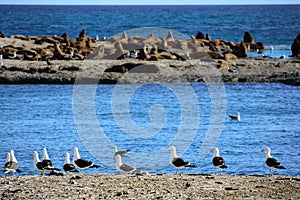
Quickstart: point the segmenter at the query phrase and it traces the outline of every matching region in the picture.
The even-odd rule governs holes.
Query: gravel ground
[[[31,61],[9,60],[4,60],[5,67],[0,67],[0,83],[5,84],[20,84],[24,83],[35,84],[72,84],[78,80],[85,79],[92,83],[108,83],[112,84],[121,83],[154,83],[191,82],[282,82],[296,85],[300,85],[300,60],[289,60],[249,58],[245,59],[240,59],[225,61],[223,60],[203,61],[199,64],[198,60],[182,61],[174,61],[170,60],[152,61],[126,60],[89,60],[79,61],[75,60],[67,61],[52,61],[54,65],[48,66],[46,61]],[[111,70],[113,68],[116,70],[123,66],[133,66],[141,64],[138,67],[123,73]],[[229,72],[226,68],[228,67],[234,72]],[[148,69],[157,71],[154,72],[147,72]]]
[[[44,176],[26,176],[0,177],[0,195],[1,199],[94,199],[187,199],[300,199],[300,177],[280,176],[270,176],[266,175],[256,176],[232,175],[225,175],[195,174],[191,175],[187,174],[173,175],[150,175],[136,176],[130,175],[126,176],[116,175],[87,175]]]

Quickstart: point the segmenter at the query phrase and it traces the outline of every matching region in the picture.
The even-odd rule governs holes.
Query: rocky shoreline
[[[5,65],[0,68],[0,84],[66,84],[83,83],[106,84],[129,83],[165,83],[188,82],[280,82],[295,85],[300,85],[300,60],[297,59],[283,60],[267,58],[246,58],[226,61],[222,60],[202,61],[200,64],[198,60],[178,61],[169,60],[153,61],[125,60],[71,60],[67,61],[57,60],[51,61],[52,65],[48,65],[46,61],[36,61],[4,60]]]
[[[159,38],[152,34],[147,38],[136,36],[128,37],[126,31],[120,36],[116,36],[102,40],[95,38],[88,37],[84,29],[77,38],[72,39],[65,33],[61,36],[15,36],[5,37],[4,34],[0,35],[0,84],[66,84],[83,83],[106,84],[129,83],[166,83],[189,82],[280,82],[295,85],[300,85],[300,50],[300,33],[292,45],[292,57],[282,59],[263,56],[262,52],[266,50],[263,42],[255,42],[253,37],[249,32],[245,33],[243,42],[238,43],[222,40],[212,40],[208,34],[204,36],[201,32],[187,40],[175,40],[170,30],[166,38]],[[247,57],[249,51],[258,52],[259,57]]]
[[[44,176],[13,176],[0,178],[0,195],[1,199],[88,199],[177,199],[272,199],[300,199],[300,177],[258,175],[254,176],[236,175],[222,175],[220,176],[208,174],[152,175],[134,176],[108,175],[104,174],[98,175],[87,175]]]

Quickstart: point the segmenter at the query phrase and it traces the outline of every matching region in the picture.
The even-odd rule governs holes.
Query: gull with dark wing
[[[170,158],[170,162],[176,169],[176,174],[180,173],[179,172],[179,169],[187,167],[191,167],[193,168],[197,167],[196,165],[192,164],[189,162],[188,162],[177,156],[176,151],[176,147],[174,146],[172,146],[168,149],[171,151]]]
[[[121,155],[117,155],[115,156],[116,162],[116,170],[123,175],[136,171],[136,168],[133,166],[128,165],[123,163],[122,160]]]
[[[77,147],[73,147],[71,150],[75,151],[74,152],[73,162],[76,167],[79,168],[80,172],[80,174],[82,174],[82,170],[89,168],[98,168],[101,166],[96,165],[91,161],[86,160],[81,158]]]
[[[211,152],[215,153],[214,154],[212,161],[212,163],[216,168],[216,174],[218,174],[218,169],[220,169],[220,174],[222,173],[222,169],[223,169],[227,168],[227,164],[226,166],[224,159],[219,155],[219,150],[218,148],[214,148],[210,150],[212,151]]]
[[[262,149],[262,152],[266,152],[265,160],[266,164],[270,169],[270,174],[273,175],[274,173],[274,168],[282,169],[286,169],[280,162],[271,156],[270,151],[271,151],[270,148],[266,147],[267,148]]]

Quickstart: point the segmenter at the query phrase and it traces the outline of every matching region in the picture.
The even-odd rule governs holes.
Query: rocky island
[[[280,82],[295,85],[300,85],[300,61],[299,57],[300,41],[300,33],[295,39],[291,47],[291,58],[274,58],[267,56],[248,57],[247,54],[251,51],[265,51],[265,45],[261,42],[255,42],[253,37],[249,32],[245,32],[243,42],[238,43],[222,40],[212,40],[207,33],[205,37],[201,32],[187,40],[175,40],[171,31],[166,38],[159,38],[152,34],[147,38],[136,36],[128,37],[126,31],[120,36],[101,39],[88,37],[83,29],[77,38],[72,39],[65,33],[61,36],[23,36],[19,35],[7,37],[1,34],[0,43],[1,47],[0,52],[1,57],[0,84],[72,84],[76,82],[85,83],[113,84],[120,83],[164,83],[187,82]]]

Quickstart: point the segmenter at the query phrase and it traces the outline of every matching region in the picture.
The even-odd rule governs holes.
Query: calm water
[[[62,168],[64,160],[63,153],[68,151],[73,155],[69,149],[74,146],[78,147],[83,158],[93,160],[103,168],[85,170],[85,173],[115,173],[112,148],[115,144],[121,149],[131,149],[131,154],[122,161],[135,165],[153,173],[174,173],[175,169],[168,164],[169,153],[166,149],[168,145],[175,144],[179,150],[178,154],[199,166],[195,169],[181,170],[187,173],[214,173],[214,169],[211,164],[212,153],[207,154],[201,150],[204,144],[204,138],[210,134],[209,129],[215,130],[219,127],[224,127],[217,138],[216,145],[227,162],[228,168],[224,173],[233,174],[264,174],[269,172],[264,163],[264,154],[260,150],[268,145],[272,151],[272,155],[283,163],[287,170],[277,170],[276,173],[287,175],[299,175],[300,151],[300,131],[299,127],[300,109],[300,88],[276,83],[268,83],[250,84],[246,83],[232,84],[225,84],[226,100],[222,98],[221,89],[219,97],[213,99],[212,91],[204,84],[181,84],[161,85],[157,84],[135,85],[83,85],[75,87],[71,85],[0,85],[0,104],[1,108],[0,123],[1,136],[0,141],[0,166],[4,166],[5,156],[10,149],[14,149],[20,168],[24,171],[20,174],[39,174],[33,167],[33,158],[27,155],[35,150],[41,154],[43,146],[47,148],[50,157],[56,167]],[[241,122],[231,121],[225,114],[235,114],[238,110],[241,114]],[[223,124],[219,121],[210,121],[214,114],[213,108],[217,108],[218,115],[225,120]],[[224,108],[226,113],[219,112]],[[222,107],[223,102],[226,107]],[[183,133],[183,137],[178,136]]]
[[[108,37],[129,29],[145,27],[159,27],[171,29],[185,34],[189,36],[196,33],[201,30],[204,34],[209,33],[213,39],[223,39],[231,41],[238,42],[242,40],[244,32],[249,30],[254,36],[256,41],[260,41],[266,44],[278,45],[280,44],[291,45],[295,37],[299,34],[300,26],[299,22],[300,12],[300,5],[259,5],[233,6],[235,5],[221,6],[8,6],[0,5],[1,20],[0,23],[1,31],[7,35],[62,35],[65,31],[72,37],[77,37],[83,28],[87,29],[87,35],[91,36]]]

